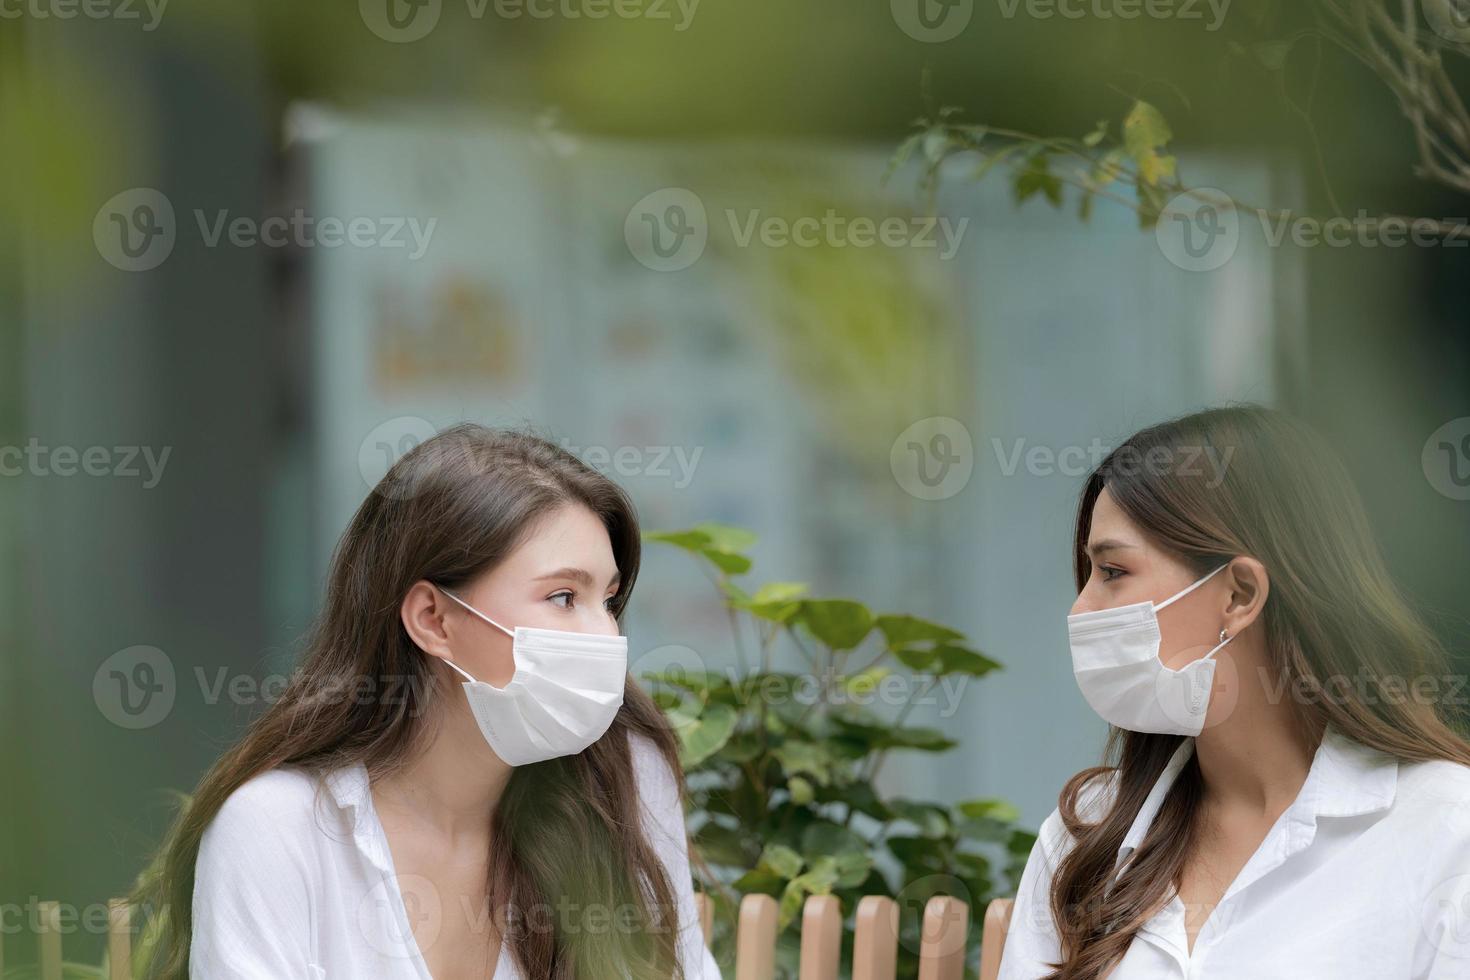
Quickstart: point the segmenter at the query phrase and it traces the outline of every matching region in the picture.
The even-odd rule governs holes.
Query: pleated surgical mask
[[[442,593],[479,618],[512,637],[513,676],[502,689],[477,680],[451,661],[445,661],[466,679],[463,685],[479,729],[496,754],[509,765],[518,766],[579,753],[595,742],[608,730],[622,705],[627,668],[627,637],[521,626],[509,630],[452,593],[436,585]]]
[[[1233,638],[1222,628],[1218,644],[1205,655],[1176,670],[1165,666],[1160,658],[1161,636],[1156,613],[1198,588],[1229,563],[1225,563],[1156,606],[1151,600],[1067,616],[1067,623],[1075,677],[1082,694],[1092,708],[1108,723],[1130,731],[1166,734],[1198,735],[1202,731],[1217,662],[1214,655]]]

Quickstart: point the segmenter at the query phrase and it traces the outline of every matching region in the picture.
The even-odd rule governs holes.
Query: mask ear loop
[[[1219,635],[1220,641],[1215,647],[1200,659],[1208,659],[1212,657],[1222,648],[1230,642],[1234,637],[1229,635],[1226,629],[1222,628]]]
[[[1229,565],[1229,561],[1216,568],[1197,581],[1163,602],[1154,607],[1155,611],[1159,611],[1203,585],[1206,582],[1218,572]]]
[[[470,612],[489,623],[508,635],[514,637],[513,631],[509,630],[452,593],[435,583],[434,587]],[[463,676],[469,683],[478,683],[475,679],[451,660],[445,659],[446,663]]]

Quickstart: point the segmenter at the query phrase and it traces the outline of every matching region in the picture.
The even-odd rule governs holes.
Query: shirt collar
[[[349,765],[333,770],[326,775],[325,781],[334,801],[340,810],[358,813],[363,809],[370,790],[370,786],[365,766],[359,763]]]
[[[1296,799],[1286,812],[1293,822],[1314,827],[1319,816],[1340,817],[1370,813],[1388,808],[1394,800],[1398,773],[1398,760],[1394,757],[1362,745],[1343,735],[1329,722],[1313,758],[1307,777]],[[1165,766],[1141,807],[1118,849],[1119,867],[1141,843],[1174,782],[1195,751],[1195,739],[1187,736],[1180,744]]]
[[[350,826],[353,840],[358,849],[373,865],[386,874],[392,874],[392,861],[371,800],[370,780],[365,764],[353,763],[328,772],[324,780],[334,802]]]

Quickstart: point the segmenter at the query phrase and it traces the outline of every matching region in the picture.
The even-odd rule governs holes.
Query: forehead
[[[588,508],[579,504],[566,504],[546,513],[535,522],[517,547],[507,558],[506,562],[521,566],[560,565],[577,565],[590,571],[611,573],[616,570],[609,535],[601,520]]]
[[[1088,546],[1092,546],[1106,539],[1140,547],[1145,543],[1141,534],[1104,487],[1094,503],[1090,522]]]

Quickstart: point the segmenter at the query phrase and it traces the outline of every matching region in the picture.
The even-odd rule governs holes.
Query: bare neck
[[[411,758],[401,769],[372,784],[375,805],[412,819],[417,824],[451,841],[486,839],[491,818],[513,770],[493,752],[480,731],[457,685],[453,685],[436,704],[444,708],[443,724],[433,725],[434,731],[424,749]]]
[[[1207,803],[1218,807],[1278,814],[1294,801],[1306,779],[1321,735],[1303,731],[1289,700],[1290,695],[1269,698],[1265,685],[1242,672],[1238,699],[1228,717],[1200,733],[1194,742]]]

